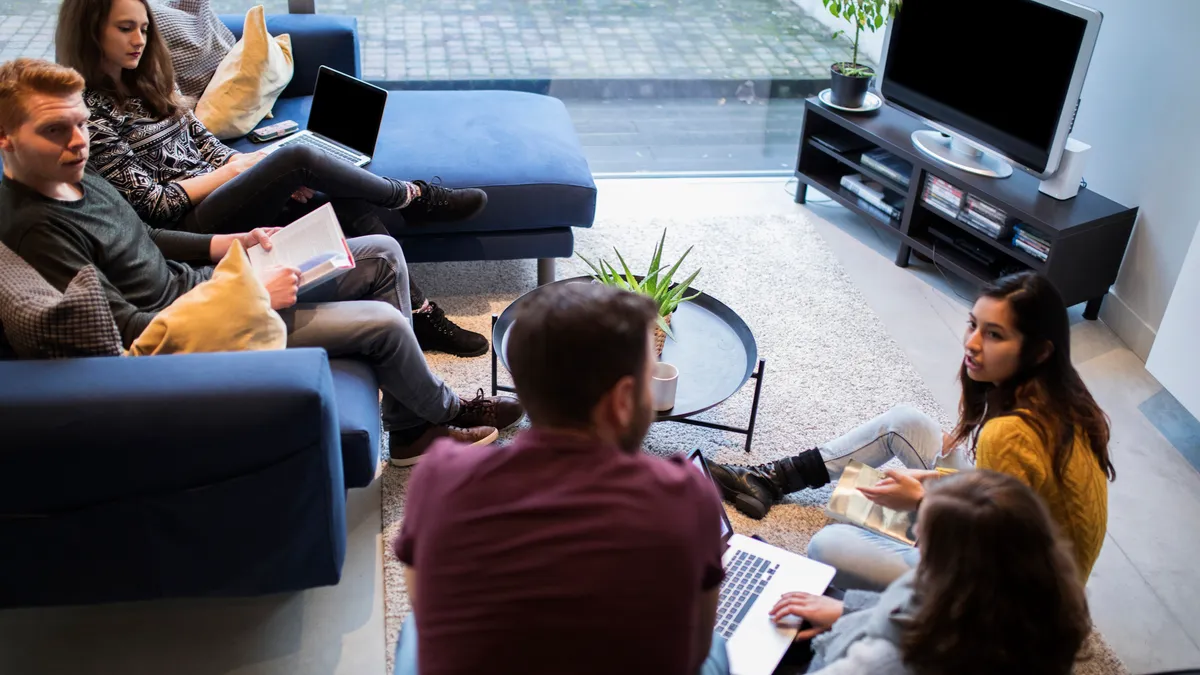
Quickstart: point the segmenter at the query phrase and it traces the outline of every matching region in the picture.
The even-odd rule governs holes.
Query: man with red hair
[[[236,239],[248,248],[257,244],[269,248],[271,230],[259,229],[243,234],[210,235],[150,228],[107,180],[87,170],[89,111],[82,98],[84,80],[75,70],[41,60],[20,59],[0,65],[0,158],[5,166],[0,188],[0,242],[18,254],[60,291],[87,265],[96,266],[124,344],[129,347],[159,311],[212,275],[212,264],[224,257]],[[512,397],[461,399],[429,369],[412,329],[407,267],[398,243],[389,236],[366,236],[349,240],[357,266],[339,279],[299,294],[299,270],[279,266],[261,273],[273,307],[288,325],[288,347],[324,347],[334,356],[357,356],[372,364],[383,392],[383,423],[391,433],[392,463],[413,464],[433,440],[446,435],[470,444],[488,444],[497,437],[497,428],[514,424],[524,412]]]

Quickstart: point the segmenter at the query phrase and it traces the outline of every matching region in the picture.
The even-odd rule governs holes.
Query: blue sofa
[[[388,228],[401,242],[409,262],[432,262],[470,260],[539,259],[539,284],[553,280],[553,259],[573,255],[573,227],[591,227],[595,213],[596,188],[570,117],[561,102],[548,96],[512,91],[401,91],[390,91],[373,161],[365,168],[375,173],[402,179],[427,179],[438,175],[448,187],[473,186],[484,188],[490,197],[486,210],[472,221],[407,228],[399,216],[392,213]],[[322,64],[361,77],[356,18],[344,15],[269,15],[266,26],[273,36],[286,32],[291,36],[295,61],[294,77],[273,109],[274,118],[263,125],[289,119],[306,126],[318,69]],[[239,38],[244,17],[229,14],[221,18]],[[245,138],[230,144],[237,150],[252,151],[259,147]]]
[[[174,597],[253,595],[338,583],[346,548],[345,497],[348,488],[370,485],[378,468],[380,432],[377,383],[365,364],[345,359],[330,361],[322,349],[126,358],[113,357],[41,361],[0,360],[0,542],[0,607],[92,603]]]
[[[33,361],[8,360],[0,349],[0,607],[95,603],[175,597],[255,595],[338,583],[346,549],[345,490],[371,484],[379,464],[380,426],[377,381],[365,363],[329,357],[321,350]],[[524,93],[392,91],[371,171],[402,178],[441,177],[447,185],[482,185],[489,193],[489,209],[470,223],[407,230],[400,221],[389,223],[412,261],[538,258],[541,279],[553,274],[552,259],[573,253],[572,227],[591,226],[596,191],[566,111],[558,100]],[[276,118],[305,122],[318,67],[323,64],[357,75],[360,71],[355,18],[320,15],[268,16],[271,33],[290,33],[295,53],[295,76],[275,108]],[[242,17],[224,18],[239,35]],[[233,144],[240,150],[255,149],[245,140]]]

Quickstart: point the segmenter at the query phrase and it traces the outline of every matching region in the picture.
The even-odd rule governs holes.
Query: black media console
[[[1127,208],[1085,188],[1073,199],[1060,201],[1039,192],[1037,179],[1018,170],[1010,178],[994,179],[966,173],[928,158],[911,145],[911,132],[929,127],[908,114],[885,104],[876,113],[856,114],[831,110],[814,97],[807,99],[795,174],[799,181],[795,201],[804,203],[810,186],[867,219],[872,225],[897,235],[901,242],[895,264],[905,268],[913,250],[933,260],[938,266],[968,280],[983,284],[1011,271],[1034,269],[1048,278],[1062,294],[1067,307],[1086,301],[1085,318],[1095,319],[1109,287],[1115,282],[1137,215],[1137,208]],[[1049,254],[1044,261],[1012,245],[1012,236],[996,239],[926,204],[921,197],[931,176],[1008,213],[1010,223],[1019,221],[1049,242]],[[904,202],[899,219],[874,208],[839,183],[843,175],[858,173],[883,185],[896,203]],[[912,165],[908,186],[860,163],[863,153],[880,147]],[[813,138],[840,137],[849,141],[843,145],[862,146],[840,153]]]

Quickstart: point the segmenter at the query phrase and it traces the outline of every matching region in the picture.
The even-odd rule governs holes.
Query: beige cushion
[[[145,331],[136,339],[127,355],[134,356],[205,352],[268,350],[284,349],[286,345],[286,327],[280,316],[271,308],[269,295],[251,267],[248,257],[240,242],[235,242],[226,256],[217,266],[211,279],[197,286],[157,314]]]
[[[250,131],[267,116],[278,97],[291,80],[294,72],[293,56],[289,34],[271,37],[267,31],[263,6],[259,5],[249,10],[245,19],[243,36],[221,62],[197,104],[195,115],[214,135],[223,140],[241,137]]]

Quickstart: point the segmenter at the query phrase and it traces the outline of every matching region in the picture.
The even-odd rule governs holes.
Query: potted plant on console
[[[869,84],[875,73],[873,69],[858,62],[860,36],[863,31],[874,32],[884,26],[887,21],[894,17],[901,4],[901,0],[821,0],[832,16],[848,21],[853,27],[853,49],[851,61],[831,64],[831,95],[834,105],[846,108],[862,108]],[[847,28],[833,33],[835,39],[848,33]]]
[[[658,307],[658,318],[655,333],[655,344],[656,354],[661,357],[666,338],[674,336],[670,326],[672,314],[680,304],[697,297],[699,293],[685,296],[691,284],[696,278],[700,270],[696,270],[681,283],[672,284],[672,279],[691,250],[692,246],[667,270],[663,273],[669,263],[662,263],[666,229],[655,248],[646,275],[634,275],[620,252],[614,246],[614,250],[621,267],[620,273],[614,265],[601,258],[596,264],[577,253],[578,257],[593,270],[592,278],[595,282],[644,295],[652,299]]]

